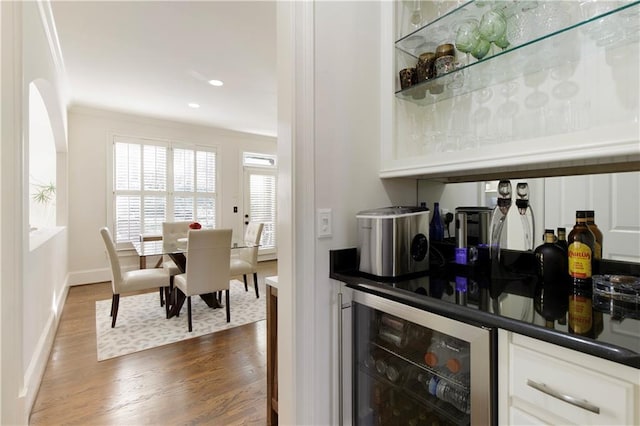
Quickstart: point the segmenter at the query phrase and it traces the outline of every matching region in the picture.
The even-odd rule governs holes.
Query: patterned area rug
[[[256,298],[251,278],[249,280],[249,291],[245,291],[243,283],[237,280],[231,280],[230,288],[231,322],[226,323],[226,308],[212,309],[199,297],[192,297],[192,310],[193,332],[188,332],[186,300],[179,316],[167,320],[165,316],[165,308],[160,306],[158,291],[154,292],[120,298],[119,312],[115,328],[111,328],[111,300],[96,301],[97,359],[100,361],[180,341],[266,319],[266,296],[264,285],[260,285],[260,299]]]

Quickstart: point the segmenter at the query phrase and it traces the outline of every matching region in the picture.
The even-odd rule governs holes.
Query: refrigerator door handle
[[[600,414],[600,408],[592,404],[585,400],[580,399],[567,395],[561,393],[548,387],[548,386],[543,383],[539,383],[534,381],[530,379],[527,379],[527,385],[539,391],[555,398],[573,405],[596,414]]]

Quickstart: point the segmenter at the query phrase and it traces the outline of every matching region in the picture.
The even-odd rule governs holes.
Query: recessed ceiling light
[[[196,109],[200,107],[200,105],[196,103],[190,103],[187,105],[191,108],[192,108]]]
[[[223,86],[224,83],[222,81],[213,79],[214,80],[209,80],[208,82],[210,85],[218,87]]]

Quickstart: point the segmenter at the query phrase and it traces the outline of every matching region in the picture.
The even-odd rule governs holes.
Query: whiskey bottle
[[[594,256],[595,259],[602,259],[603,236],[602,232],[598,227],[595,222],[595,214],[594,210],[587,210],[587,225],[594,235],[595,239]]]
[[[569,313],[568,328],[569,333],[592,338],[596,338],[594,324],[594,311],[592,307],[592,287],[585,285],[574,285],[571,290],[569,297],[569,306],[568,311]]]
[[[587,224],[587,215],[585,211],[576,211],[576,223],[573,228],[568,237],[568,271],[571,278],[571,283],[577,285],[591,285],[592,265],[595,247],[595,238]]]
[[[593,337],[592,283],[592,275],[594,255],[595,238],[587,224],[587,211],[576,211],[576,223],[568,237],[568,268],[571,286],[569,296],[569,312],[568,327],[570,333],[589,337]]]
[[[566,253],[568,249],[568,245],[566,237],[566,228],[562,227],[558,227],[557,230],[557,237],[556,244],[562,248],[565,252]]]

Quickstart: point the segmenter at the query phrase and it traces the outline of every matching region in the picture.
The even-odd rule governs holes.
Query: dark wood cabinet
[[[278,377],[277,336],[277,297],[278,293],[277,286],[277,277],[266,277],[267,311],[266,317],[267,325],[267,425],[278,425]]]

